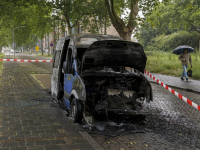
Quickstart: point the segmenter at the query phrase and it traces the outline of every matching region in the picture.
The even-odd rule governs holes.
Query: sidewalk
[[[180,77],[175,77],[166,75],[151,73],[154,77],[161,81],[165,84],[171,87],[178,88],[194,92],[200,93],[200,81],[196,80],[189,79],[188,81],[184,80],[183,82]],[[150,82],[157,83],[156,81],[155,81],[151,78],[145,74],[145,76]]]
[[[0,149],[5,150],[58,150],[75,149],[86,150],[101,149],[101,147],[78,125],[71,122],[71,120],[66,117],[66,112],[52,102],[50,94],[34,79],[32,75],[44,75],[51,76],[48,71],[43,68],[35,66],[33,63],[25,62],[4,62],[4,67],[1,78],[0,87]],[[16,59],[21,59],[17,57]]]

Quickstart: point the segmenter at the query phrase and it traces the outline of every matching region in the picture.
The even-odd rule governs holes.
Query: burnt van
[[[122,40],[120,37],[108,35],[92,34],[72,34],[58,40],[55,50],[53,60],[53,65],[51,83],[51,93],[53,98],[58,102],[63,102],[68,110],[73,121],[79,123],[84,119],[87,123],[91,124],[96,119],[105,120],[109,119],[118,122],[126,119],[131,120],[131,116],[139,115],[144,113],[143,107],[143,103],[152,101],[152,89],[150,84],[144,76],[145,67],[147,59],[142,46],[138,43],[126,41]]]

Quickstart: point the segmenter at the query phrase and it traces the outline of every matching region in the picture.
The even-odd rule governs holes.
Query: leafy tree
[[[86,4],[90,9],[90,13],[89,13],[82,18],[82,22],[81,23],[83,30],[93,33],[99,33],[99,32],[103,34],[103,33],[106,34],[106,27],[111,26],[110,19],[108,15],[107,9],[103,0],[93,0]],[[104,28],[104,32],[103,30]]]
[[[142,20],[141,18],[137,16],[140,9],[141,10],[142,10],[144,14],[148,14],[151,13],[152,8],[156,6],[158,1],[156,0],[126,0],[128,1],[120,0],[105,0],[105,4],[107,8],[109,16],[113,25],[116,29],[119,34],[124,40],[128,40],[129,41],[131,40],[131,36],[133,31],[137,25],[139,21],[143,21]],[[122,15],[123,15],[127,16],[123,18]],[[164,3],[167,0],[163,0]],[[130,9],[130,13],[129,11]]]
[[[88,0],[81,0],[83,1],[77,0],[72,1],[70,0],[62,0],[64,1],[56,0],[52,0],[52,6],[54,10],[54,16],[53,16],[55,20],[58,20],[65,21],[67,25],[69,34],[71,34],[72,28],[77,26],[80,21],[81,21],[84,16],[89,14],[91,12],[87,11],[90,9],[86,7],[87,1]]]
[[[154,47],[155,45],[154,50],[158,49],[156,47],[156,43],[159,41],[157,40],[159,36],[163,37],[163,36],[165,37],[166,35],[166,37],[171,35],[172,34],[180,31],[184,31],[185,30],[181,28],[177,29],[169,29],[169,27],[167,27],[163,30],[160,26],[151,26],[151,24],[145,21],[135,36],[139,39],[139,41],[144,47],[145,50],[148,45],[152,45],[153,43]],[[158,50],[162,50],[164,49],[160,49]],[[186,33],[188,33],[187,31]]]
[[[155,26],[161,29],[166,32],[166,28],[167,29],[175,30],[177,32],[183,30],[185,30],[191,33],[195,32],[199,34],[200,34],[200,1],[198,0],[172,0],[165,4],[165,5],[161,3],[156,7],[154,9],[152,14],[148,16],[148,22],[150,22],[152,26]],[[200,50],[200,38],[194,33],[196,39],[199,39],[199,52]],[[188,43],[186,40],[185,44]],[[183,39],[185,38],[183,37],[182,37]]]
[[[52,0],[52,6],[54,10],[54,12],[53,17],[56,23],[63,24],[63,25],[67,24],[67,26],[69,34],[71,34],[73,28],[80,26],[82,26],[82,29],[93,33],[98,33],[101,26],[101,21],[100,21],[102,18],[102,25],[104,20],[105,27],[106,25],[110,25],[109,19],[106,14],[107,13],[106,10],[103,0],[90,0],[92,1],[84,0],[73,0],[75,1],[67,0],[62,0],[64,1],[56,0]]]
[[[155,39],[159,34],[157,30],[159,29],[155,28],[154,28],[148,23],[146,21],[142,27],[141,25],[140,32],[136,34],[136,36],[139,40],[139,42],[143,45],[144,49],[154,37]]]
[[[140,0],[142,1],[136,0],[126,0],[128,1],[120,0],[89,0],[91,1],[85,0],[80,1],[78,0],[71,1],[69,0],[62,0],[64,1],[57,0],[53,0],[52,3],[55,13],[55,19],[57,15],[58,16],[63,16],[56,19],[57,20],[65,21],[67,25],[69,33],[70,34],[73,27],[75,27],[81,24],[84,30],[95,33],[98,32],[103,23],[99,20],[101,19],[96,19],[97,17],[102,19],[104,23],[104,27],[106,30],[106,26],[110,25],[109,19],[112,23],[121,37],[126,40],[131,40],[131,36],[134,28],[137,26],[137,22],[141,19],[137,16],[139,9],[143,10],[144,13],[150,13],[150,10],[156,5],[158,0]],[[126,15],[126,17],[121,17],[121,15]],[[128,10],[130,10],[130,13],[128,13]],[[109,17],[108,19],[107,16],[108,13]]]
[[[15,41],[17,45],[21,46],[30,42],[33,34],[41,38],[43,37],[46,32],[50,32],[52,30],[51,25],[51,15],[50,13],[51,11],[49,3],[45,1],[21,0],[16,1],[8,0],[1,0],[1,4],[0,5],[1,11],[0,15],[1,19],[0,24],[0,35],[2,39],[0,43],[4,45],[7,45],[13,42],[13,29],[19,26],[25,26],[25,28],[19,28],[15,30],[14,29],[15,37]]]
[[[164,30],[168,28],[168,27],[171,29],[181,29],[181,28],[186,30],[195,31],[199,33],[200,35],[200,1],[198,0],[186,0],[182,1],[178,0],[172,0],[174,1],[170,1],[165,5],[161,3],[159,3],[158,7],[157,5],[150,16],[148,16],[148,21],[154,26],[158,26],[162,28]]]
[[[199,40],[200,36],[197,32],[193,32],[191,33],[187,31],[179,31],[169,35],[165,35],[163,34],[156,37],[157,38],[152,38],[148,44],[144,47],[145,50],[152,51],[160,50],[163,51],[167,51],[171,52],[177,47],[181,45],[189,45],[195,48],[197,48],[199,43],[198,42],[198,38]]]

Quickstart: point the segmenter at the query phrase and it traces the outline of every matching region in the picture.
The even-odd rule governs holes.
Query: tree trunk
[[[54,26],[53,39],[53,50],[54,50],[56,45],[55,36],[55,20],[54,22]]]
[[[131,41],[131,39],[132,31],[128,32],[123,32],[122,30],[122,33],[120,29],[118,32],[120,36],[123,40],[130,41]]]
[[[48,47],[49,49],[51,54],[55,53],[53,52],[51,47],[50,44],[51,44],[50,41],[50,33],[48,33]]]
[[[0,44],[0,54],[2,51],[2,46]]]
[[[104,29],[104,35],[108,34],[107,33],[107,20],[106,22],[107,18],[107,9],[105,12],[105,16]]]
[[[59,19],[58,22],[57,30],[58,36],[58,41],[60,37],[59,38],[60,33],[59,28]]]
[[[47,40],[47,44],[48,52],[49,50],[51,55],[51,53],[49,40],[49,34],[48,33],[46,34]]]
[[[71,25],[68,25],[68,34],[71,34],[72,33],[71,29],[72,31]]]
[[[41,44],[42,56],[43,54],[43,38],[41,38]]]
[[[71,29],[72,31],[72,27],[69,20],[67,16],[65,16],[65,18],[67,25],[68,30],[68,34],[71,34],[72,33]]]
[[[41,46],[42,56],[43,54],[43,48],[42,39],[41,41]]]
[[[122,39],[123,37],[123,40],[131,41],[131,36],[134,29],[136,25],[136,17],[138,13],[139,9],[138,4],[138,0],[131,0],[130,9],[131,11],[129,15],[129,19],[127,25],[125,23],[119,16],[118,17],[116,11],[115,13],[114,4],[114,0],[105,0],[105,4],[107,8],[108,12],[109,15],[112,23],[115,28],[119,34]]]

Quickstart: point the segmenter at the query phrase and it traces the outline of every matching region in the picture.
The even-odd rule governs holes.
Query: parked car
[[[150,84],[143,74],[145,69],[146,61],[146,56],[141,45],[135,42],[123,41],[120,37],[108,35],[88,34],[72,34],[58,40],[53,59],[53,65],[51,83],[51,92],[52,96],[56,101],[61,102],[63,101],[69,111],[73,121],[80,123],[84,119],[88,124],[92,124],[94,119],[105,120],[109,119],[113,121],[120,122],[126,120],[131,121],[132,117],[145,114],[146,112],[142,110],[144,101],[148,102],[152,101],[152,89]],[[134,71],[130,71],[126,70],[126,67],[134,68]]]
[[[42,52],[40,48],[38,51],[34,50],[32,51],[35,52]]]
[[[15,50],[15,53],[21,53],[21,51],[17,50]]]

